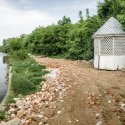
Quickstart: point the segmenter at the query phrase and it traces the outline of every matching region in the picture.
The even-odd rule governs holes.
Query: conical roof
[[[100,29],[99,27],[99,30],[93,35],[94,37],[98,36],[107,35],[123,35],[124,34],[125,36],[125,33],[123,29],[123,26],[113,17],[111,17],[111,18],[107,20],[108,21],[104,23]]]

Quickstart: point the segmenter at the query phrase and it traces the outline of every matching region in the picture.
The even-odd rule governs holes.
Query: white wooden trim
[[[114,48],[114,44],[115,40],[113,36],[113,56],[114,54],[114,50],[115,52]]]

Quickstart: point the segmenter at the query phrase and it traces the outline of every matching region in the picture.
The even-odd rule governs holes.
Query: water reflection
[[[6,94],[7,90],[7,84],[8,82],[7,83],[8,79],[8,74],[7,61],[7,55],[5,53],[1,53],[0,51],[0,102],[1,102]]]

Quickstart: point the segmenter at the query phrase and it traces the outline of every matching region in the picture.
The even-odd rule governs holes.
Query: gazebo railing
[[[122,37],[116,38],[118,37],[111,37],[107,36],[109,37],[97,38],[95,39],[94,44],[94,54],[97,55],[108,55],[106,56],[111,55],[120,56],[125,55],[125,36],[124,38]]]

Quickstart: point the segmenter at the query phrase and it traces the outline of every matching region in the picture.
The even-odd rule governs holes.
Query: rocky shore
[[[8,67],[8,77],[7,75],[8,79],[8,89],[6,95],[2,101],[0,105],[0,108],[5,105],[7,98],[11,93],[11,83],[12,71],[12,67],[10,67],[12,66]]]
[[[54,110],[56,107],[56,102],[59,101],[63,101],[63,97],[67,94],[66,93],[67,88],[64,82],[67,79],[63,77],[60,77],[61,73],[59,68],[52,68],[48,67],[48,69],[50,72],[46,77],[46,81],[43,83],[41,83],[42,87],[42,90],[39,92],[34,93],[36,94],[29,95],[24,98],[20,99],[21,98],[14,98],[14,99],[16,103],[11,104],[8,108],[6,112],[6,121],[2,121],[0,124],[1,125],[48,125],[48,118],[52,117],[57,113],[59,113]]]

